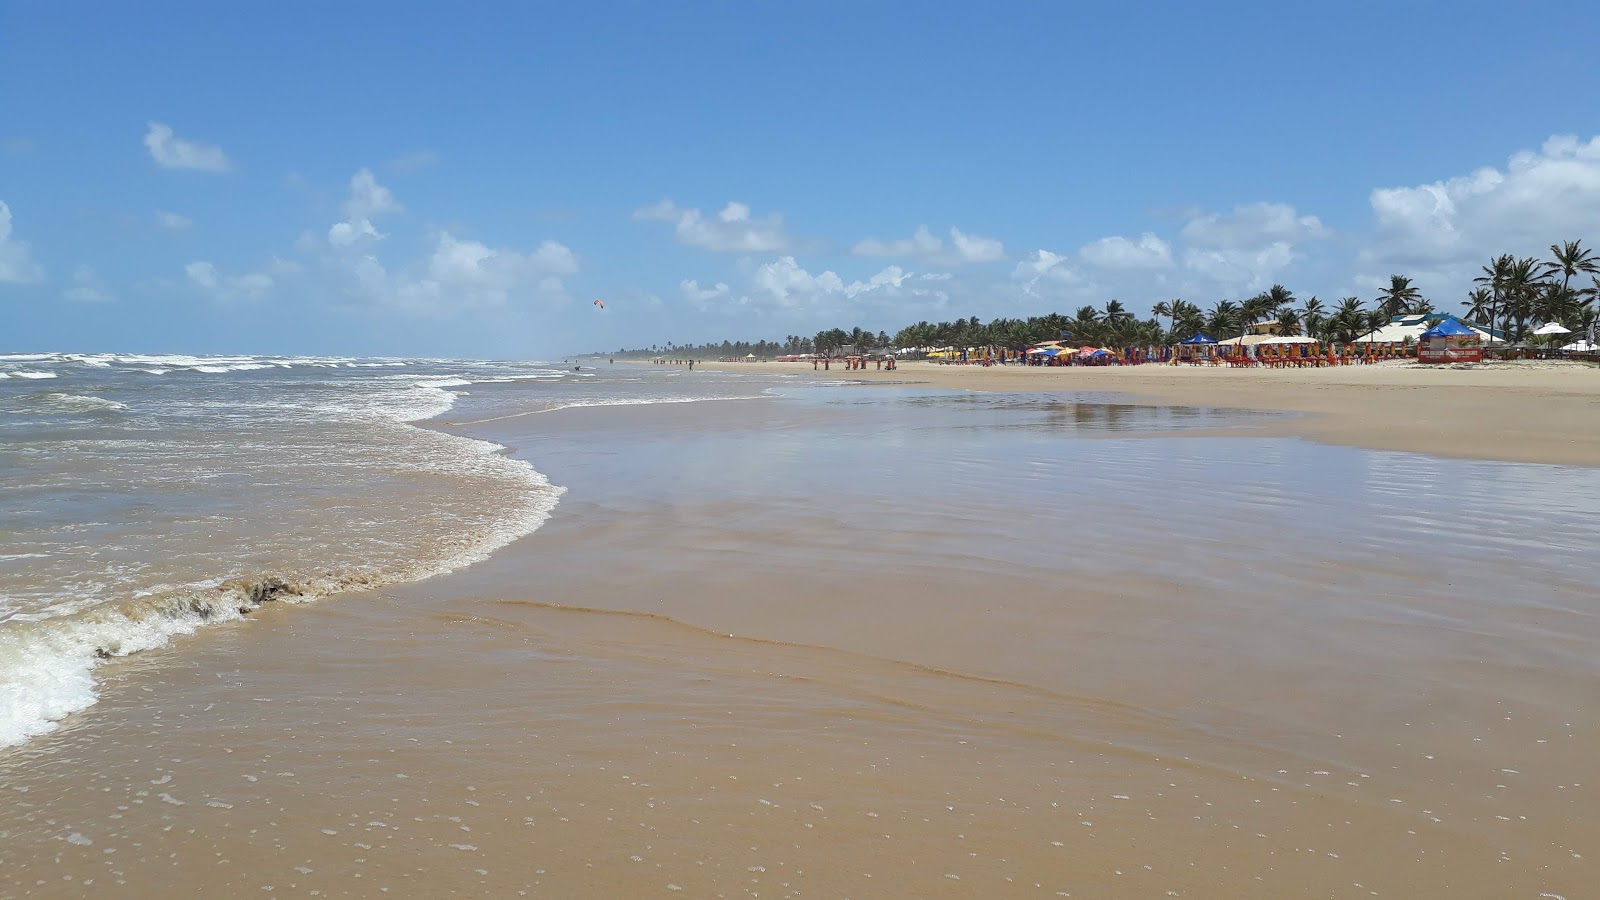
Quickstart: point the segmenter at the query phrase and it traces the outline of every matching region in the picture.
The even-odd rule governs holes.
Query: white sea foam
[[[0,376],[24,379],[52,379],[58,377],[57,373],[51,372],[46,372],[23,370],[22,371],[0,372]]]
[[[502,446],[465,438],[452,438],[466,454],[461,461],[471,470],[490,471],[520,483],[523,499],[516,509],[445,556],[431,560],[412,560],[384,572],[354,571],[280,580],[270,577],[194,585],[121,603],[97,605],[70,615],[34,621],[9,620],[0,631],[0,748],[54,730],[63,718],[96,702],[93,670],[104,660],[162,646],[178,635],[191,634],[204,624],[237,620],[267,601],[307,602],[336,593],[366,590],[389,584],[421,580],[476,564],[511,542],[534,531],[547,520],[564,492],[526,462],[504,456]]]
[[[56,392],[40,395],[39,400],[40,405],[63,412],[119,411],[129,409],[124,403],[90,395],[80,395]]]

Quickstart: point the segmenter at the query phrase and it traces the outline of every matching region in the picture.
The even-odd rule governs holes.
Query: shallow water
[[[1587,779],[1597,745],[1600,639],[1589,555],[1599,536],[1584,503],[1600,486],[1595,470],[1436,460],[1254,436],[1260,416],[1111,403],[1114,398],[952,394],[919,388],[777,385],[768,399],[551,411],[499,387],[470,387],[443,427],[511,447],[568,490],[547,525],[479,564],[446,577],[259,615],[102,668],[104,702],[0,760],[0,783],[16,793],[0,824],[18,895],[72,895],[85,878],[138,896],[174,884],[194,893],[264,889],[338,897],[375,894],[783,896],[1583,896],[1600,827]]]

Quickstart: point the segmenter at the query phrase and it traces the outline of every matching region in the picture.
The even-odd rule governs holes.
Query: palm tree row
[[[1154,303],[1151,318],[1141,320],[1115,299],[1100,307],[1082,306],[1071,317],[1056,313],[1025,318],[999,318],[983,324],[977,317],[934,323],[920,321],[891,334],[857,327],[827,329],[811,337],[790,334],[783,341],[731,342],[618,351],[618,355],[776,355],[786,353],[836,353],[847,348],[861,350],[894,347],[991,347],[1021,348],[1066,336],[1074,343],[1114,346],[1169,344],[1203,331],[1220,341],[1246,335],[1252,325],[1275,318],[1280,334],[1310,336],[1326,342],[1348,343],[1387,324],[1396,315],[1434,313],[1434,307],[1404,275],[1393,275],[1369,307],[1360,297],[1346,297],[1330,308],[1314,296],[1299,304],[1293,292],[1281,284],[1241,301],[1219,299],[1207,310],[1181,298]],[[1486,265],[1464,305],[1466,318],[1500,330],[1511,342],[1523,339],[1531,326],[1553,321],[1583,334],[1594,334],[1597,300],[1600,296],[1600,256],[1575,241],[1551,246],[1551,260],[1501,255]],[[1588,275],[1591,286],[1574,288],[1573,280]]]
[[[1463,303],[1469,315],[1501,328],[1512,342],[1526,338],[1529,326],[1545,322],[1556,322],[1586,334],[1593,334],[1596,316],[1595,301],[1600,295],[1600,258],[1576,240],[1550,246],[1552,259],[1547,261],[1507,254],[1498,256],[1482,268],[1482,274],[1473,280],[1478,286]],[[1572,288],[1572,278],[1588,274],[1592,286],[1579,289]]]

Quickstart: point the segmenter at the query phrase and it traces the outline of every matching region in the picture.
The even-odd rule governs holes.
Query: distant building
[[[1426,313],[1410,313],[1393,316],[1387,325],[1357,338],[1355,343],[1402,343],[1409,340],[1414,343],[1419,339],[1422,333],[1441,321],[1448,320],[1454,321],[1476,332],[1485,345],[1494,342],[1504,343],[1504,332],[1489,326],[1468,322],[1448,313],[1430,312]]]

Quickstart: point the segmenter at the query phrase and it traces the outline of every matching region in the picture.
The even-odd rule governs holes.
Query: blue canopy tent
[[[1421,335],[1422,338],[1477,336],[1477,332],[1452,319],[1444,319]]]
[[[1478,332],[1452,319],[1444,319],[1423,333],[1419,338],[1418,357],[1419,362],[1438,363],[1481,362],[1481,349]]]
[[[1197,332],[1196,334],[1180,342],[1180,352],[1185,346],[1191,349],[1186,353],[1181,352],[1179,357],[1192,358],[1200,356],[1210,357],[1212,346],[1216,345],[1217,341],[1201,332]],[[1199,348],[1204,348],[1203,354]]]

